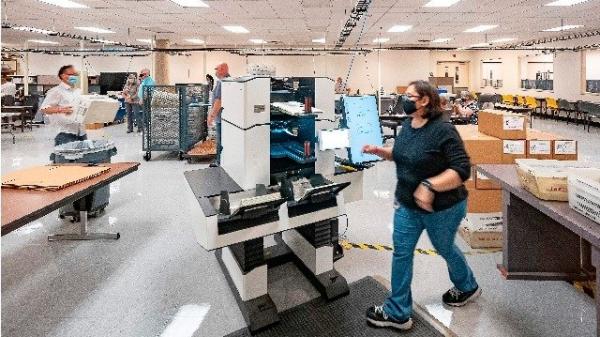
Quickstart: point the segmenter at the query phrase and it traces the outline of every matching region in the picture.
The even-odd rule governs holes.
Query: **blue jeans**
[[[56,146],[76,141],[80,141],[87,140],[87,136],[86,134],[79,136],[74,134],[61,132],[55,137],[55,146]]]
[[[223,148],[222,145],[222,141],[221,136],[222,138],[222,132],[221,128],[222,126],[222,122],[220,112],[219,114],[216,118],[216,123],[215,121],[216,127],[216,155],[215,162],[220,165],[221,161],[221,153]]]
[[[408,319],[412,313],[412,304],[411,285],[412,279],[414,250],[423,230],[427,230],[428,235],[435,249],[446,261],[450,278],[456,288],[464,292],[472,291],[478,287],[476,280],[463,254],[454,243],[455,236],[459,225],[466,214],[466,200],[447,209],[432,213],[427,213],[417,210],[410,209],[403,206],[396,207],[394,219],[392,272],[391,279],[392,290],[391,295],[384,301],[384,309],[388,316],[401,321]]]

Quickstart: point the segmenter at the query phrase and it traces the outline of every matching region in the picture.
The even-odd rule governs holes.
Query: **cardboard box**
[[[523,188],[542,200],[557,201],[568,201],[568,187],[567,178],[570,172],[574,169],[584,169],[597,168],[600,172],[600,163],[590,163],[574,161],[542,160],[532,159],[519,159],[517,162],[517,171],[521,184]]]
[[[577,141],[573,140],[569,140],[561,138],[554,140],[553,151],[553,159],[560,160],[578,160],[578,146]]]
[[[502,142],[500,139],[480,133],[475,125],[458,125],[456,127],[464,143],[466,151],[470,158],[472,164],[498,164],[502,163]]]
[[[477,249],[484,248],[501,248],[503,244],[503,234],[502,230],[503,226],[503,218],[502,213],[486,213],[482,214],[470,214],[464,219],[459,228],[459,232],[461,236],[471,248]]]
[[[526,158],[526,140],[502,140],[503,147],[502,152],[502,164],[514,164],[516,159]]]
[[[469,194],[467,204],[467,213],[482,213],[501,212],[503,207],[502,204],[502,190],[484,190],[473,188],[467,190]]]
[[[491,179],[482,173],[478,172],[474,169],[475,187],[476,189],[485,190],[500,190],[502,189],[501,185]]]
[[[492,110],[481,110],[478,115],[478,126],[481,133],[504,140],[515,140],[526,139],[526,127],[527,117],[523,115],[504,111]]]
[[[538,159],[544,160],[547,159],[552,159],[552,154],[553,152],[554,140],[558,137],[552,134],[533,129],[528,129],[527,134],[527,143],[526,154],[527,158]]]
[[[474,189],[475,187],[475,172],[476,174],[475,166],[472,166],[471,169],[471,174],[468,180],[467,180],[463,183],[466,188],[469,189]]]
[[[86,124],[85,127],[88,130],[93,130],[100,129],[104,127],[104,124],[102,123],[92,123],[90,124]]]

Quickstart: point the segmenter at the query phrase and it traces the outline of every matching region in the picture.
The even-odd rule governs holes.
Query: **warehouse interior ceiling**
[[[172,46],[206,47],[217,46],[234,47],[333,48],[357,0],[205,0],[206,7],[183,7],[170,0],[72,0],[88,8],[64,8],[38,0],[2,0],[2,48],[23,48],[26,41],[30,47],[81,46],[78,39],[47,35],[7,28],[17,26],[23,26],[49,30],[70,35],[102,40],[108,46],[114,41],[124,44],[141,45],[147,43],[138,40],[168,39]],[[372,48],[380,46],[376,39],[381,38],[384,47],[464,48],[485,43],[490,46],[514,45],[520,42],[600,30],[600,0],[590,0],[571,6],[546,6],[551,0],[462,0],[448,7],[425,7],[429,0],[372,0],[367,13],[361,19],[345,42],[343,47],[357,47]],[[91,26],[110,30],[115,33],[99,34],[75,29],[81,26]],[[228,24],[245,27],[249,33],[233,33],[222,28]],[[480,25],[498,25],[484,32],[468,33],[464,31]],[[542,31],[564,25],[580,25],[567,31],[548,32]],[[395,25],[413,26],[406,32],[387,32]],[[41,39],[59,43],[57,46],[27,41]],[[600,38],[596,36],[588,40],[592,43],[600,43]],[[562,42],[562,45],[576,46],[578,42]],[[432,42],[437,39],[448,39],[443,42]]]

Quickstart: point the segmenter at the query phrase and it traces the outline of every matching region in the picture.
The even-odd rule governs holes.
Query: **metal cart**
[[[180,103],[181,108],[180,137],[180,159],[184,158],[190,161],[198,155],[189,151],[206,139],[208,134],[207,119],[209,104],[209,95],[208,86],[203,84],[188,84],[178,86],[181,98]]]
[[[179,94],[176,86],[160,85],[148,86],[144,88],[143,111],[143,151],[146,151],[143,158],[148,162],[151,158],[151,151],[180,151],[180,113]]]

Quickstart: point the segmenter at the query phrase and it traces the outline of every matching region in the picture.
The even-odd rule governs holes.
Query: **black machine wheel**
[[[181,160],[185,159],[184,158],[184,153],[181,151],[179,151],[178,155],[178,159]]]
[[[151,152],[148,151],[143,157],[144,160],[149,161],[151,158]]]

